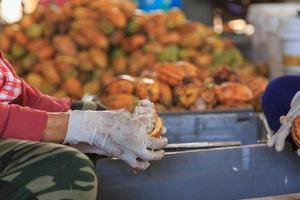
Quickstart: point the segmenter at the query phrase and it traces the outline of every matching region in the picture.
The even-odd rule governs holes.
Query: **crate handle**
[[[273,134],[274,136],[274,133],[270,128],[266,119],[266,118],[263,113],[258,113],[258,115],[257,113],[258,117],[261,121],[265,130],[266,130],[267,134],[267,139],[269,139]]]
[[[236,122],[244,122],[251,121],[252,117],[253,117],[253,113],[235,113],[236,118]]]

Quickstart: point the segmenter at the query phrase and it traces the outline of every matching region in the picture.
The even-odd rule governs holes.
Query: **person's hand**
[[[147,100],[139,101],[139,106],[135,109],[134,115],[125,110],[105,111],[71,111],[70,114],[69,126],[66,138],[64,143],[75,144],[80,143],[78,142],[86,143],[99,149],[108,156],[118,157],[128,163],[132,168],[145,169],[149,166],[149,160],[160,160],[165,154],[162,149],[167,145],[167,139],[165,138],[158,139],[149,137],[148,133],[152,131],[156,117],[154,106],[151,102]]]
[[[275,149],[279,152],[283,150],[285,145],[285,141],[289,134],[290,134],[290,130],[293,122],[296,117],[300,115],[300,91],[298,91],[295,95],[290,105],[290,109],[286,116],[281,116],[279,120],[280,120],[281,126],[277,132],[272,136],[269,138],[268,142],[268,146],[271,147],[275,145]]]
[[[106,152],[98,148],[87,143],[76,143],[78,144],[73,144],[69,145],[69,146],[78,150],[83,153],[91,153],[104,156],[112,156],[110,155]]]

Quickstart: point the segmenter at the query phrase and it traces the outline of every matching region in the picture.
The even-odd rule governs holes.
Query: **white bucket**
[[[281,53],[280,48],[281,48],[280,39],[278,32],[279,22],[280,22],[279,17],[275,17],[270,15],[265,18],[265,21],[269,23],[268,24],[265,29],[267,37],[265,41],[266,58],[266,62],[269,67],[270,74],[270,78],[274,78],[279,76],[283,74],[284,72],[282,65]]]
[[[290,74],[290,73],[294,72],[299,75],[298,71],[300,71],[300,17],[290,17],[288,18],[282,19],[280,25],[280,30],[279,32],[281,40],[281,51],[282,63],[286,72]]]
[[[253,24],[255,28],[255,32],[252,37],[252,42],[253,58],[254,62],[259,63],[266,63],[270,68],[270,74],[271,78],[284,74],[280,53],[281,45],[279,36],[278,31],[280,20],[287,17],[296,16],[299,9],[300,11],[300,3],[265,3],[263,4],[254,4],[249,7],[247,19]]]
[[[290,68],[286,68],[284,71],[284,74],[287,75],[300,75],[300,68],[298,67],[288,67]]]

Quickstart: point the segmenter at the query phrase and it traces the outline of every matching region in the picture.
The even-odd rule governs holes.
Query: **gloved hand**
[[[73,144],[69,145],[69,146],[74,148],[78,150],[83,153],[91,153],[99,155],[108,156],[112,156],[110,155],[106,152],[98,148],[87,143],[76,143],[78,144]]]
[[[268,146],[271,147],[275,145],[275,149],[279,152],[283,150],[285,145],[285,141],[287,137],[290,133],[290,130],[293,122],[296,117],[300,115],[300,91],[298,91],[294,96],[290,105],[290,109],[286,116],[281,116],[280,119],[280,123],[282,124],[278,131],[272,136],[269,138],[268,142]]]
[[[139,106],[135,109],[134,115],[125,110],[105,111],[71,111],[68,130],[64,143],[75,144],[80,143],[86,143],[99,149],[103,153],[108,156],[118,157],[128,163],[132,168],[145,169],[150,165],[148,161],[161,159],[164,155],[164,151],[159,149],[164,148],[167,144],[167,138],[158,139],[149,137],[147,133],[151,132],[153,128],[156,113],[153,104],[147,100],[139,101]]]

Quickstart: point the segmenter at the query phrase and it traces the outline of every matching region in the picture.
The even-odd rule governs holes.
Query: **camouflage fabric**
[[[42,143],[8,139],[10,140],[0,140],[0,200],[33,200],[37,199],[42,200],[56,200],[61,199],[84,200],[92,200],[96,199],[97,189],[97,178],[95,174],[93,163],[83,154],[72,148],[62,145],[50,143]]]

